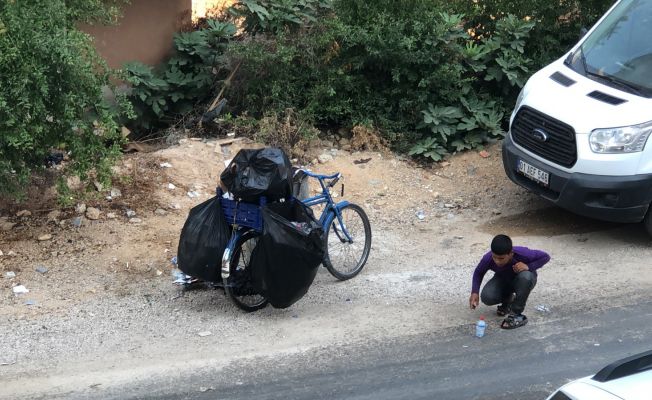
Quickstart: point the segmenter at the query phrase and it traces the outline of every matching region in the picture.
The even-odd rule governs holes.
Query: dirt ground
[[[652,243],[638,226],[610,224],[584,219],[557,209],[510,183],[503,173],[500,144],[491,145],[482,153],[472,150],[433,167],[423,167],[387,152],[353,152],[324,148],[317,152],[332,155],[332,160],[310,166],[315,172],[343,172],[346,199],[362,206],[370,217],[374,238],[369,263],[357,278],[339,283],[322,268],[307,296],[285,311],[268,308],[252,314],[241,313],[218,289],[184,291],[174,284],[172,258],[176,253],[180,230],[191,207],[213,196],[224,163],[241,148],[254,145],[245,141],[191,139],[151,153],[128,154],[117,168],[116,186],[92,193],[84,207],[57,208],[52,191],[30,194],[27,204],[4,204],[0,212],[0,358],[0,398],[28,398],[36,393],[58,394],[106,388],[176,368],[191,369],[205,363],[225,366],[234,358],[303,351],[307,348],[460,327],[470,330],[480,313],[492,313],[487,307],[471,312],[467,305],[472,270],[494,234],[509,233],[517,243],[550,251],[554,260],[546,266],[528,306],[531,314],[538,303],[553,311],[538,314],[540,321],[551,320],[566,307],[598,307],[645,293],[652,285],[649,263],[640,262],[652,256]],[[21,284],[30,292],[16,295],[13,289]],[[613,269],[617,265],[629,265],[627,269]]]
[[[142,291],[140,287],[154,281],[169,281],[173,265],[169,262],[176,252],[180,230],[191,207],[213,196],[226,160],[230,159],[241,147],[256,147],[251,142],[239,141],[222,147],[219,141],[188,139],[179,145],[150,153],[128,154],[115,171],[119,174],[114,187],[120,190],[121,196],[108,200],[112,187],[94,193],[83,205],[100,210],[99,219],[90,220],[85,212],[76,212],[74,207],[62,210],[57,206],[54,191],[48,190],[42,197],[31,193],[29,201],[18,204],[5,204],[0,217],[14,226],[0,233],[0,269],[3,274],[14,272],[16,277],[2,280],[5,291],[0,315],[31,317],[66,311],[70,305],[83,303],[91,298],[108,294],[121,296]],[[335,155],[333,161],[309,167],[316,171],[326,173],[338,171],[342,173],[346,199],[363,206],[373,221],[375,231],[386,224],[407,230],[424,226],[416,214],[421,211],[427,220],[446,218],[469,209],[489,215],[498,215],[502,197],[496,196],[506,182],[500,173],[500,148],[496,146],[489,149],[489,158],[483,159],[477,151],[459,156],[441,166],[427,168],[402,160],[387,152],[349,152],[327,149],[321,152]],[[22,284],[30,290],[28,295],[14,296],[10,288]],[[46,267],[47,273],[36,272],[37,267]],[[74,218],[81,218],[81,226],[75,226]],[[34,306],[25,306],[26,299],[34,301]],[[135,212],[133,219],[127,216],[129,210]],[[50,235],[51,239],[39,240],[43,235]],[[482,182],[482,189],[471,182]]]

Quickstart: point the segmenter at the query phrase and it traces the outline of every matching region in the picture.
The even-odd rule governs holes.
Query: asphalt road
[[[222,369],[197,371],[185,376],[169,377],[139,384],[113,393],[104,392],[96,398],[159,400],[198,399],[284,399],[356,399],[480,399],[484,400],[515,399],[525,400],[544,399],[556,388],[572,379],[592,374],[611,362],[652,348],[652,301],[598,312],[567,313],[564,317],[537,324],[535,317],[528,326],[512,331],[502,331],[493,324],[484,338],[478,339],[472,336],[473,325],[434,334],[410,336],[393,341],[329,347],[275,359],[263,358],[241,360]],[[94,398],[90,392],[84,398]]]

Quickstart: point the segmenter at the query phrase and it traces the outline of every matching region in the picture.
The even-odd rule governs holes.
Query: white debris
[[[29,290],[23,285],[17,285],[12,288],[14,294],[24,294],[29,292]]]

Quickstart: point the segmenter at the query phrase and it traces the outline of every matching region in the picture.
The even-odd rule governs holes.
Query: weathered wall
[[[165,59],[169,55],[172,48],[173,35],[191,23],[193,0],[131,0],[130,4],[126,6],[118,25],[114,26],[83,26],[83,30],[94,36],[96,48],[112,68],[117,68],[129,61],[139,61],[147,64],[154,65]]]

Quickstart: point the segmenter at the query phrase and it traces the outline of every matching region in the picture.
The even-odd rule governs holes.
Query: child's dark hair
[[[509,254],[512,250],[512,242],[511,238],[503,234],[501,234],[494,237],[491,243],[491,250],[493,254],[500,255],[504,255]]]

